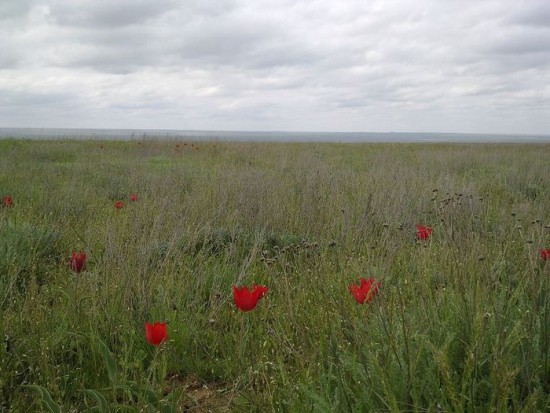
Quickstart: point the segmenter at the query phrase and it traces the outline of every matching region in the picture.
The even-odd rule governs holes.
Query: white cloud
[[[31,0],[0,4],[0,126],[288,130],[489,132],[550,133],[550,19],[549,1],[440,1],[434,0],[375,2],[314,0],[306,1],[201,1],[194,5],[168,0],[110,1]]]

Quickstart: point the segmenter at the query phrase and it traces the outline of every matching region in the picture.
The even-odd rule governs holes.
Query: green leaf
[[[96,400],[99,405],[100,406],[95,406],[90,410],[88,411],[96,411],[92,409],[100,408],[99,409],[98,411],[103,412],[108,412],[112,411],[106,399],[102,394],[90,389],[86,389],[85,392],[90,396]]]
[[[118,404],[113,405],[113,408],[114,406],[116,412],[119,413],[124,412],[137,413],[142,411],[135,407],[126,405]]]
[[[40,394],[41,400],[47,409],[52,413],[61,413],[61,407],[54,402],[48,390],[38,385],[25,385],[21,387],[28,388],[34,390]]]
[[[159,395],[154,391],[150,389],[144,389],[143,392],[144,390],[145,397],[148,403],[150,404],[157,405],[160,399]]]
[[[172,405],[163,405],[159,407],[160,412],[163,413],[176,413],[176,408]]]
[[[102,355],[106,364],[108,373],[109,379],[112,385],[114,385],[116,381],[117,373],[117,369],[116,362],[110,351],[106,345],[101,339],[97,338],[96,341]]]

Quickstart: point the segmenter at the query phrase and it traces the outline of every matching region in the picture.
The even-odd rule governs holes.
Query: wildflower
[[[264,286],[253,285],[252,291],[245,286],[239,288],[234,285],[233,287],[234,297],[234,301],[237,307],[241,310],[245,312],[252,310],[256,307],[258,300],[262,298],[267,294],[268,288]]]
[[[70,260],[69,266],[71,270],[77,273],[79,273],[82,271],[85,264],[86,259],[86,255],[85,253],[81,251],[77,253],[73,251]]]
[[[130,199],[133,203],[134,202],[138,200],[138,198],[137,194],[132,193],[131,195],[130,193]]]
[[[417,225],[417,238],[421,240],[428,240],[430,237],[432,233],[433,229],[427,226]]]
[[[542,249],[540,252],[541,259],[546,261],[549,260],[550,260],[550,248],[548,249]]]
[[[124,207],[124,202],[122,201],[116,201],[115,203],[115,207],[116,209],[120,209]]]
[[[11,196],[7,195],[6,195],[3,197],[2,204],[4,207],[12,207],[13,205],[13,200]]]
[[[154,346],[157,346],[168,339],[166,324],[168,323],[162,323],[158,321],[153,325],[147,322],[145,324],[145,331],[146,339],[148,343]]]
[[[360,284],[358,285],[353,284],[348,287],[355,299],[359,304],[363,304],[366,300],[367,302],[371,302],[375,294],[377,294],[380,286],[380,282],[375,281],[372,277],[367,280],[361,277],[360,280]]]

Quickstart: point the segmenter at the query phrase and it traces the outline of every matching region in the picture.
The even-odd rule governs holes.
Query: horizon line
[[[32,127],[10,126],[0,126],[0,131],[5,130],[22,130],[45,131],[65,130],[66,131],[74,130],[79,131],[116,131],[135,132],[140,131],[163,132],[210,132],[255,134],[274,134],[278,133],[289,134],[321,134],[325,135],[336,134],[398,134],[409,135],[413,134],[438,135],[479,135],[511,137],[517,136],[534,137],[550,137],[550,133],[532,133],[520,132],[516,133],[482,132],[450,132],[428,131],[329,131],[307,130],[265,130],[241,129],[184,129],[162,128],[108,128],[94,127],[90,128],[82,127]]]

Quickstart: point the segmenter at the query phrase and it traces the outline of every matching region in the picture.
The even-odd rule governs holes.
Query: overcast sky
[[[0,127],[56,127],[330,131],[407,131],[517,133],[550,134],[550,0],[402,0],[380,1],[354,0],[187,0],[0,0]]]

